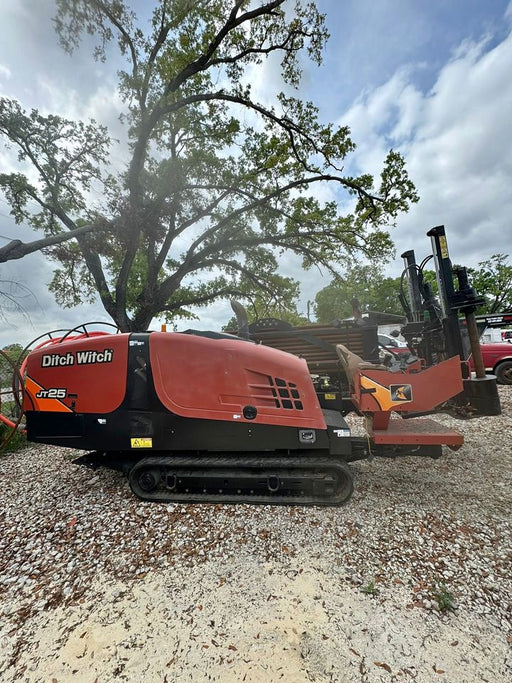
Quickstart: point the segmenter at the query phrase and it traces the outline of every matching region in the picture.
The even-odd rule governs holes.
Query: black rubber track
[[[299,456],[167,456],[142,458],[129,472],[129,480],[132,491],[142,500],[167,503],[182,502],[235,503],[333,506],[345,503],[353,493],[353,480],[349,469],[345,463],[335,458]]]

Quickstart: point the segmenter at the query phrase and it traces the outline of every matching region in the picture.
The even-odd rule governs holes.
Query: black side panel
[[[344,456],[344,459],[350,458],[352,451],[352,442],[350,428],[340,413],[334,410],[322,410],[327,427],[327,432],[330,445],[329,448],[331,454],[334,455]]]
[[[159,402],[154,388],[149,353],[149,339],[150,333],[135,333],[130,335],[128,353],[128,365],[126,381],[126,396],[125,400],[121,406],[121,409],[145,411],[154,410],[161,406]]]
[[[110,451],[129,451],[147,454],[153,451],[182,452],[186,451],[203,452],[245,452],[315,450],[329,452],[330,440],[327,431],[258,424],[184,418],[168,412],[121,410],[105,415],[76,415],[68,413],[48,413],[26,412],[30,440],[83,449]],[[150,445],[145,446],[145,439],[151,439]]]
[[[26,411],[27,440],[36,442],[52,443],[58,445],[68,445],[73,446],[72,441],[83,441],[85,432],[84,425],[84,416],[70,413]]]

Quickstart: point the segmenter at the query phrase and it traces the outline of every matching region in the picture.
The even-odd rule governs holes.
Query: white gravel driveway
[[[122,474],[103,470],[93,472],[70,463],[71,451],[37,446],[0,458],[0,681],[36,682],[185,681],[252,681],[273,682],[332,681],[503,682],[512,680],[511,471],[512,387],[500,387],[503,415],[463,422],[444,417],[436,418],[464,432],[466,445],[456,454],[448,450],[439,461],[411,458],[355,463],[355,494],[342,508],[147,504],[134,499]],[[454,606],[444,613],[438,608],[443,598]]]

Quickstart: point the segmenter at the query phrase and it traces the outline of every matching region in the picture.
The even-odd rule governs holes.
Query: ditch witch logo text
[[[55,353],[42,355],[41,367],[54,367],[78,365],[86,365],[106,363],[112,362],[114,353],[113,349],[105,349],[101,351],[94,350],[71,352],[64,354]]]

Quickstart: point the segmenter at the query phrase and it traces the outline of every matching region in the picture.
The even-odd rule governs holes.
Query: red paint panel
[[[26,394],[24,406],[26,410],[64,410],[68,408],[80,413],[109,413],[119,407],[125,397],[129,334],[105,335],[71,341],[66,341],[41,348],[30,353],[26,367]]]
[[[459,448],[463,443],[463,435],[440,424],[430,419],[418,418],[406,420],[396,418],[389,421],[388,429],[382,430],[373,430],[372,436],[376,444],[395,445],[446,445],[454,449]]]
[[[355,399],[359,409],[363,412],[391,411],[402,412],[426,411],[434,408],[463,391],[461,364],[459,357],[454,357],[416,373],[408,373],[402,372],[394,373],[384,370],[360,370],[355,380]]]
[[[175,333],[155,333],[151,334],[149,342],[151,364],[156,392],[160,400],[167,409],[183,417],[235,421],[325,429],[325,421],[305,361],[287,353],[268,347],[236,339],[212,339],[205,337]],[[255,420],[246,420],[243,416],[243,408],[248,405],[256,407],[258,412]]]

